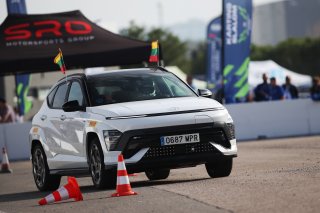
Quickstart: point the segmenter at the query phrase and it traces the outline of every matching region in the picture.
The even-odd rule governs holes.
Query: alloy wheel
[[[36,184],[40,187],[42,187],[44,184],[46,172],[45,169],[45,163],[43,154],[40,149],[36,149],[34,153],[33,160],[33,173]]]
[[[93,180],[95,183],[99,183],[101,178],[101,169],[102,165],[101,164],[101,160],[99,150],[96,144],[92,144],[90,152],[90,167]]]

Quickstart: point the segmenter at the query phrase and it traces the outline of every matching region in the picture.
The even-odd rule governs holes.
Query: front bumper
[[[136,130],[126,131],[121,137],[115,151],[110,152],[106,154],[105,161],[106,169],[116,168],[117,164],[117,155],[122,153],[124,156],[128,170],[134,172],[142,172],[149,168],[174,168],[194,166],[210,161],[216,161],[237,156],[237,148],[233,125],[221,122],[211,123],[176,126],[156,128]],[[161,146],[160,139],[161,136],[166,136],[184,134],[189,134],[192,133],[200,133],[200,143],[174,145],[170,146]]]

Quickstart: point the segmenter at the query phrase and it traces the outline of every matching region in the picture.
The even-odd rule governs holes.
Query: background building
[[[282,41],[292,37],[294,38],[305,37],[320,37],[320,0],[284,0],[286,1],[275,2],[254,7],[253,18],[253,22],[252,43],[259,45],[275,45]]]

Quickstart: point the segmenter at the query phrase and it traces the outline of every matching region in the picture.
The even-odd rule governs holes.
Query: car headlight
[[[104,130],[103,133],[104,139],[106,144],[107,150],[112,151],[114,150],[122,134],[120,131],[116,130]]]

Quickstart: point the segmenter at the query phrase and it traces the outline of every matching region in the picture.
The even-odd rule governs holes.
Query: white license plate
[[[164,136],[160,137],[161,145],[162,146],[169,145],[184,144],[189,143],[193,143],[200,142],[200,140],[199,133],[196,133],[192,134],[179,135],[169,136]]]

